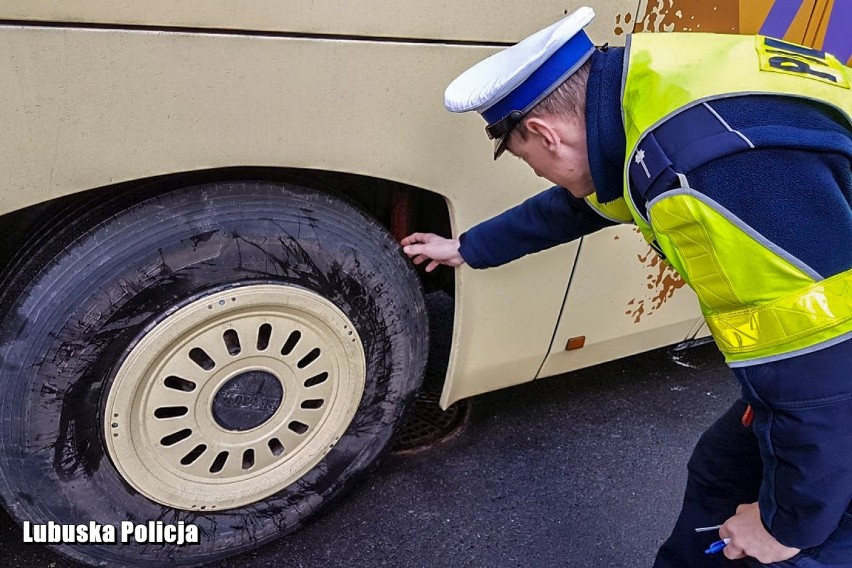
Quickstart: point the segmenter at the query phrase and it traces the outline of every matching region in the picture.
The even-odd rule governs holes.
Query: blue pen
[[[730,538],[726,538],[712,543],[707,550],[704,550],[705,554],[714,554],[719,552],[723,550],[730,542]]]

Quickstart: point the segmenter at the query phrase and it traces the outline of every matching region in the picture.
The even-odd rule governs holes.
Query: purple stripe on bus
[[[760,30],[759,34],[779,38],[783,38],[792,23],[804,0],[775,0],[775,1]]]
[[[822,50],[830,53],[836,57],[843,63],[848,62],[852,56],[852,11],[852,1],[846,0],[836,0],[833,5],[823,45]]]

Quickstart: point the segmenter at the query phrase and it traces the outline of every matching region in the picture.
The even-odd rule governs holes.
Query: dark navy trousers
[[[695,533],[694,528],[721,524],[734,514],[738,505],[759,501],[762,512],[773,510],[783,511],[797,499],[813,499],[818,506],[846,508],[837,525],[818,530],[830,531],[829,537],[787,561],[770,565],[775,568],[852,568],[852,483],[849,476],[852,469],[852,339],[840,344],[804,355],[763,365],[733,369],[743,387],[743,396],[702,435],[688,463],[688,478],[681,512],[671,535],[658,552],[654,568],[748,568],[764,566],[753,559],[730,561],[723,554],[705,555],[704,550],[719,537],[717,532]],[[820,519],[799,528],[780,515],[772,532],[788,530],[797,535],[819,525]],[[741,419],[749,402],[754,410],[754,423],[746,428]],[[803,481],[787,480],[797,474]]]

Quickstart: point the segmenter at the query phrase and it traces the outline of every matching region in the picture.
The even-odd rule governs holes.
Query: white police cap
[[[583,29],[594,17],[594,11],[588,7],[582,7],[563,19],[478,63],[456,78],[445,90],[445,107],[452,112],[478,111],[487,122],[486,132],[494,142],[494,160],[504,152],[507,135],[528,112],[560,85],[590,57],[595,48]]]

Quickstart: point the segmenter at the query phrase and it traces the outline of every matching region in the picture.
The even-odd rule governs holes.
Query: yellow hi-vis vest
[[[634,221],[651,245],[657,247],[698,295],[701,309],[717,344],[730,365],[751,364],[784,356],[842,338],[852,333],[852,269],[823,280],[813,276],[760,242],[688,188],[663,193],[649,204],[646,219],[632,200],[628,174],[632,159],[641,162],[641,141],[657,126],[683,111],[710,100],[750,94],[784,95],[809,99],[833,106],[852,125],[852,71],[829,54],[765,37],[704,34],[636,34],[628,40],[622,96],[623,118],[626,137],[626,158],[624,172],[625,198],[602,205],[593,196],[587,202],[604,217],[625,222]]]

